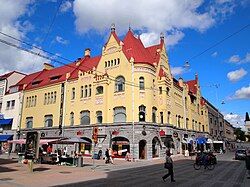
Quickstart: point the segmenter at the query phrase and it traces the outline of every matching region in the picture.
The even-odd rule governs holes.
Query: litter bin
[[[18,153],[18,163],[22,163],[22,162],[24,159],[24,153]]]
[[[79,156],[77,160],[77,167],[83,167],[83,157]]]

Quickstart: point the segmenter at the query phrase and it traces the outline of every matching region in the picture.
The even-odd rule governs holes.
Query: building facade
[[[72,137],[77,136],[87,140],[89,144],[80,145],[79,150],[82,154],[89,155],[96,149],[104,150],[108,147],[112,147],[117,157],[124,157],[127,150],[133,154],[134,159],[150,159],[164,156],[166,146],[175,154],[187,149],[193,151],[196,146],[196,139],[200,137],[207,137],[209,132],[208,109],[202,98],[197,74],[194,80],[186,81],[174,79],[171,74],[163,36],[159,37],[160,43],[149,47],[144,47],[139,37],[134,36],[133,32],[129,30],[124,39],[120,41],[113,26],[108,41],[104,46],[100,56],[92,57],[90,49],[86,49],[83,57],[78,59],[73,63],[63,67],[45,69],[38,73],[36,77],[27,81],[24,91],[24,100],[22,109],[21,128],[21,134],[24,138],[26,132],[32,130],[40,130],[45,138],[66,137]],[[98,141],[96,147],[92,139],[93,128],[98,128]]]

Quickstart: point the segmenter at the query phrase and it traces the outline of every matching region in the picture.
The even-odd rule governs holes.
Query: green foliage
[[[246,139],[245,132],[240,129],[242,128],[236,128],[234,132],[234,133],[236,136],[236,140],[246,141]]]

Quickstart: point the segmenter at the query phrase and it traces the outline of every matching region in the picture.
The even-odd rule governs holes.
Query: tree
[[[234,132],[234,133],[236,136],[236,140],[246,141],[244,140],[246,140],[245,133],[245,132],[240,129],[242,128],[236,128]]]

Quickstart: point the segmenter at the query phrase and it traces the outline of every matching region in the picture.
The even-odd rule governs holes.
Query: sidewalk
[[[52,165],[42,164],[38,164],[34,165],[34,172],[30,173],[28,169],[28,165],[19,163],[18,162],[17,156],[13,155],[10,156],[11,159],[8,159],[8,155],[0,155],[0,187],[10,187],[14,186],[27,187],[32,186],[40,187],[56,185],[60,185],[69,183],[73,183],[82,181],[93,180],[107,177],[108,172],[112,171],[132,168],[145,166],[150,165],[163,163],[165,159],[140,160],[133,162],[128,162],[124,160],[119,159],[115,159],[113,164],[105,164],[103,160],[95,160],[95,169],[92,164],[93,160],[90,158],[84,158],[84,167],[64,166]],[[173,155],[173,160],[188,159],[181,155]]]

